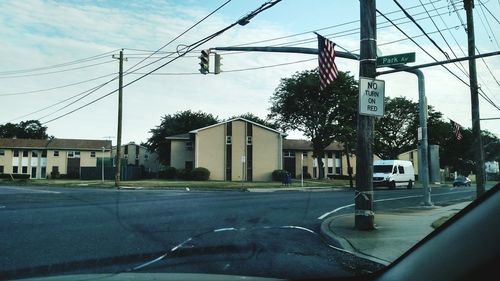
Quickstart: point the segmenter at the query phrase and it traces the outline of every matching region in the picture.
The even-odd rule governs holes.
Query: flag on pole
[[[336,65],[334,61],[336,56],[334,48],[336,44],[324,37],[316,33],[318,37],[318,56],[319,70],[320,86],[320,90],[322,90],[328,86],[332,81],[336,79],[338,74],[338,70]]]
[[[462,135],[461,130],[461,126],[457,123],[450,119],[451,124],[456,138],[457,140],[461,140],[463,136]]]

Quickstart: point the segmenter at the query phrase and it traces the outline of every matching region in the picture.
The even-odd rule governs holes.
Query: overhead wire
[[[495,41],[497,47],[500,49],[500,45],[490,24],[488,19],[487,18],[483,8],[483,5],[479,5],[481,11],[484,18],[485,23],[486,21],[486,26],[481,16],[481,13],[477,13],[482,24],[488,36],[491,43],[493,44],[493,40]],[[489,32],[487,28],[487,26],[489,28]],[[491,35],[490,37],[490,33],[491,31]]]
[[[272,7],[282,0],[276,0],[272,1],[270,0],[263,4],[258,8],[247,15],[243,17],[234,23],[204,38],[196,42],[189,45],[184,48],[182,53],[150,71],[131,81],[124,85],[123,84],[123,88],[135,83],[140,80],[148,76],[167,65],[188,53],[194,49],[202,45],[223,33],[238,24],[243,25],[247,24],[249,20],[257,15],[262,12]],[[44,122],[43,124],[49,123],[64,117],[75,112],[92,104],[112,94],[116,93],[119,90],[117,89],[112,91],[77,108]]]
[[[444,68],[451,74],[468,87],[470,87],[470,85],[465,81],[457,75],[446,66],[444,65],[440,65]],[[438,62],[439,61],[413,39],[410,39],[413,43],[436,62]],[[480,96],[481,96],[489,103],[494,107],[500,110],[500,107],[496,105],[493,101],[483,93],[479,92]],[[408,34],[401,29],[398,25],[394,24],[393,24],[398,30],[406,36],[406,37],[411,38]],[[377,9],[376,8],[376,12],[380,14],[389,21],[393,22],[381,12]]]
[[[66,72],[83,69],[110,63],[114,61],[111,60],[109,61],[108,61],[87,65],[71,68],[60,70],[47,72],[39,73],[25,74],[6,76],[0,76],[0,79],[16,78],[27,77],[40,76]]]
[[[80,63],[101,59],[107,57],[112,53],[116,51],[116,49],[111,51],[81,59],[79,59],[63,63],[52,65],[41,67],[26,69],[15,70],[5,71],[0,71],[0,75],[8,75],[33,72],[50,69],[63,67]]]

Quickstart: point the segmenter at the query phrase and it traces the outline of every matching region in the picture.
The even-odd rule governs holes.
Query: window
[[[27,174],[28,172],[28,167],[26,166],[22,166],[22,174]]]
[[[68,158],[80,158],[80,151],[69,151],[68,154]]]
[[[226,136],[226,143],[227,145],[231,145],[232,143],[232,136]]]
[[[340,159],[341,157],[341,152],[339,151],[335,151],[335,158]]]
[[[27,150],[23,150],[23,155],[21,156],[25,157],[28,157],[28,151]]]
[[[147,161],[149,159],[149,155],[147,154],[145,154],[144,157]]]
[[[91,151],[90,157],[95,158],[96,156],[96,152],[95,151]]]
[[[13,174],[17,174],[18,172],[18,166],[13,166]]]
[[[33,158],[38,157],[38,152],[36,151],[32,151],[32,153],[31,153]]]
[[[0,174],[3,174],[4,172],[4,166],[2,165],[0,165]]]
[[[288,151],[284,151],[284,157],[295,157],[295,155],[294,151],[286,150]]]
[[[60,151],[57,150],[53,151],[53,155],[54,157],[58,157],[59,156],[59,152]]]
[[[333,167],[328,167],[328,174],[333,174]]]
[[[252,145],[252,136],[247,136],[246,139],[246,144],[248,145]]]
[[[307,151],[303,151],[302,154],[303,157],[306,158],[308,154]]]
[[[4,156],[5,154],[5,150],[4,149],[0,149],[0,156]]]
[[[400,174],[404,174],[404,167],[402,166],[398,166],[399,175]]]
[[[191,150],[193,149],[193,142],[191,141],[189,141],[185,143],[186,145],[186,149],[190,151]]]
[[[393,174],[397,174],[397,168],[395,165],[393,168]]]
[[[47,156],[47,150],[42,150],[41,155],[42,158],[46,158]]]
[[[57,166],[52,166],[52,173],[56,173],[55,174],[59,173],[59,167]]]
[[[128,145],[124,146],[124,154],[127,155],[128,153]]]
[[[15,157],[19,157],[19,151],[18,150],[14,150],[13,155]]]
[[[332,158],[333,157],[333,153],[332,152],[328,152],[327,155],[328,158]]]
[[[335,173],[339,175],[342,174],[341,167],[336,167],[336,172]]]

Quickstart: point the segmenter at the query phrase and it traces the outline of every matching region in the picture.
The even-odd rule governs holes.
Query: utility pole
[[[355,209],[355,228],[359,230],[371,230],[375,229],[374,224],[373,199],[373,147],[372,149],[374,124],[373,117],[359,114],[358,111],[357,131],[356,180]],[[359,77],[376,78],[376,0],[360,0],[360,62]]]
[[[123,76],[123,48],[120,52],[118,59],[119,59],[119,88],[118,95],[119,93],[118,104],[118,118],[117,141],[117,146],[115,160],[116,165],[115,166],[115,188],[118,189],[120,188],[121,164],[121,148],[122,126],[122,98]],[[117,58],[114,54],[112,58]]]
[[[478,198],[481,195],[485,192],[484,171],[484,154],[481,136],[479,107],[478,88],[476,67],[476,63],[475,59],[471,58],[469,60],[469,73],[471,97],[472,130],[473,134],[473,148],[476,167],[476,194]],[[466,11],[467,23],[468,49],[468,56],[472,58],[475,54],[475,41],[473,17],[473,7],[474,5],[473,0],[464,0],[464,7]]]

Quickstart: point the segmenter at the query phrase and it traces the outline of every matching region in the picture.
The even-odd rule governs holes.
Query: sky
[[[118,60],[112,57],[123,49],[125,59],[123,83],[126,85],[177,56],[178,50],[228,26],[267,1],[232,0],[175,41],[166,44],[227,1],[186,0],[122,1],[69,1],[9,0],[0,2],[0,124],[36,119],[48,127],[48,134],[60,138],[109,139],[116,143],[118,100]],[[222,73],[203,75],[198,72],[200,49],[234,46],[291,46],[317,48],[314,30],[337,43],[337,50],[359,53],[359,1],[331,0],[285,0],[257,15],[245,26],[237,25],[187,54],[123,89],[123,130],[122,143],[147,141],[150,136],[149,130],[159,125],[163,116],[185,110],[202,111],[223,119],[250,112],[264,119],[270,111],[270,98],[282,79],[290,77],[297,72],[318,67],[315,55],[247,52],[218,52],[222,57]],[[399,0],[404,8],[412,15],[443,51],[451,57],[463,57],[467,52],[467,36],[461,21],[465,22],[465,12],[460,0]],[[440,66],[423,69],[428,104],[444,114],[444,118],[453,120],[465,127],[471,127],[471,101],[469,87]],[[499,18],[500,0],[475,0],[474,16],[477,48],[482,53],[500,50]],[[416,52],[416,62],[409,65],[433,62],[432,58],[382,17],[377,16],[377,42],[379,54],[383,55]],[[401,11],[392,0],[379,0],[376,8],[392,20],[438,61],[446,57]],[[500,56],[477,60],[479,86],[494,104],[500,107]],[[403,96],[418,102],[417,78],[412,74],[398,73],[377,77],[385,81],[385,95],[391,97]],[[480,97],[480,118],[499,118],[500,111]],[[336,61],[339,70],[348,71],[358,79],[359,63],[338,57]],[[449,69],[468,84],[468,63],[463,61],[462,65],[449,65]],[[500,136],[500,120],[483,120],[480,127]],[[298,132],[290,132],[289,138],[305,138]]]

